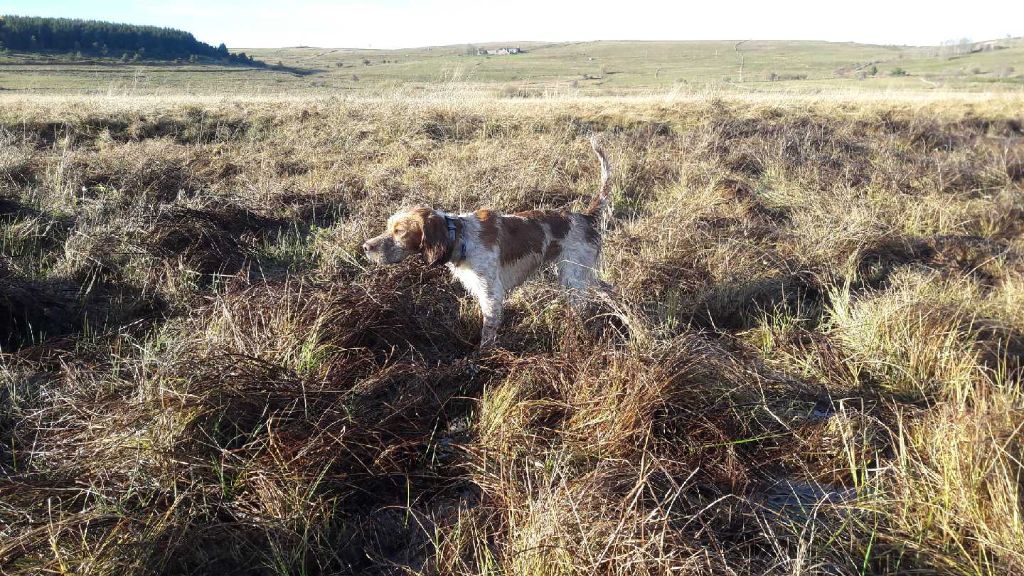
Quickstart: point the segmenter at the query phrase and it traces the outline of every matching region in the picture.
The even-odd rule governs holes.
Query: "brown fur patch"
[[[449,239],[445,218],[429,208],[417,208],[415,212],[421,220],[423,233],[422,243],[420,249],[427,263],[432,266],[437,266],[447,261],[454,247]]]
[[[453,248],[452,244],[448,238],[447,226],[443,217],[437,214],[430,208],[421,206],[413,209],[393,222],[391,233],[398,244],[403,246],[408,250],[421,252],[428,265],[437,265],[446,260]]]
[[[401,217],[389,222],[389,232],[392,236],[397,244],[410,251],[418,251],[422,243],[423,235],[422,221],[415,213],[411,212],[405,214]]]
[[[565,211],[545,210],[533,210],[518,213],[515,215],[538,222],[547,226],[553,239],[562,239],[567,235],[571,227],[571,222],[569,213]]]
[[[475,215],[480,225],[480,239],[483,245],[488,248],[492,248],[497,244],[499,235],[499,224],[498,222],[499,216],[490,210],[483,209],[475,211]]]
[[[545,263],[551,263],[556,261],[560,258],[562,250],[561,243],[553,239],[548,245],[544,255],[544,259]]]
[[[517,261],[530,254],[542,256],[545,234],[543,227],[537,221],[513,216],[501,218],[499,235],[500,241],[500,260],[502,264],[509,264]]]

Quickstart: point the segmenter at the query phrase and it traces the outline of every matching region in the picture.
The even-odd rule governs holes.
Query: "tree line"
[[[255,65],[264,65],[243,53],[231,54],[223,43],[216,47],[197,40],[191,33],[172,28],[64,18],[53,18],[18,16],[1,16],[0,21],[0,49],[39,52],[63,52],[125,58],[184,59],[196,60],[203,58]]]

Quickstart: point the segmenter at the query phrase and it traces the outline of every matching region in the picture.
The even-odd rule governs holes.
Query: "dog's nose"
[[[362,248],[364,252],[368,252],[371,250],[371,246],[369,242],[367,241],[362,244]]]

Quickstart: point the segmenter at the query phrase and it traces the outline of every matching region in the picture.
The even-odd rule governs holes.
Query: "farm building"
[[[518,47],[502,47],[495,49],[477,49],[477,55],[502,55],[517,54],[523,51]]]

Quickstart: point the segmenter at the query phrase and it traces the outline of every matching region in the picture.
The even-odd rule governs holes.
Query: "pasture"
[[[267,69],[199,63],[144,60],[121,63],[117,58],[79,57],[68,54],[35,54],[12,52],[0,55],[0,89],[19,92],[124,95],[234,94],[355,95],[401,94],[416,96],[435,91],[439,85],[483,91],[509,97],[624,95],[660,94],[670,91],[687,95],[726,91],[740,93],[851,91],[871,93],[908,90],[929,91],[1020,92],[1024,83],[1024,40],[1017,38],[960,46],[883,46],[848,42],[770,41],[612,42],[510,43],[525,50],[519,55],[477,56],[476,49],[501,47],[507,44],[456,45],[394,50],[301,47],[239,49],[271,66]]]

